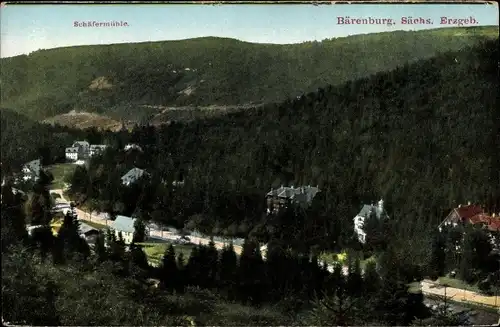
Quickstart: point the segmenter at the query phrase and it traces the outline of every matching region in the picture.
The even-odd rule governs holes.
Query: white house
[[[72,147],[74,147],[78,148],[78,159],[84,159],[89,157],[90,153],[90,144],[86,141],[77,141],[73,143]]]
[[[141,147],[139,145],[135,144],[127,144],[124,148],[125,151],[135,150],[134,149],[139,151],[143,151]]]
[[[92,157],[93,156],[101,153],[105,150],[107,146],[105,145],[99,144],[101,145],[95,144],[94,145],[90,145],[90,151],[89,155]]]
[[[384,211],[384,201],[381,199],[376,206],[374,205],[364,205],[361,210],[354,219],[354,230],[358,236],[358,238],[361,243],[365,243],[366,234],[363,228],[365,220],[369,217],[373,211],[379,219]]]
[[[74,161],[78,160],[78,156],[79,148],[77,147],[69,147],[65,149],[65,156],[67,160],[71,160]]]
[[[40,159],[36,159],[27,163],[23,166],[22,171],[24,175],[23,178],[25,181],[32,180],[32,179],[36,181],[39,177],[40,175],[41,165],[41,161]]]
[[[138,180],[146,173],[145,170],[144,170],[137,168],[132,168],[131,170],[127,172],[124,176],[121,177],[122,183],[124,185],[129,186],[129,185],[134,183]]]
[[[123,239],[126,244],[132,243],[134,231],[135,231],[134,225],[136,220],[136,218],[127,217],[127,216],[118,215],[115,220],[111,222],[110,227],[114,232],[117,238],[121,232]],[[148,229],[146,228],[145,232],[148,237]]]

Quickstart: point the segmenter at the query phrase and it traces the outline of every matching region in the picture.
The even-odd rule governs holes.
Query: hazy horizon
[[[498,4],[370,4],[324,5],[316,6],[308,4],[285,5],[273,4],[210,5],[186,4],[169,4],[161,5],[145,4],[123,5],[19,5],[7,4],[0,10],[1,44],[1,58],[27,54],[41,50],[79,46],[178,41],[189,39],[210,37],[235,39],[244,42],[263,44],[295,44],[364,34],[457,27],[458,24],[438,24],[441,17],[463,18],[472,17],[477,21],[473,26],[498,26]],[[338,17],[386,19],[393,19],[396,24],[338,24]],[[401,17],[410,17],[414,19],[432,19],[433,24],[420,23],[411,25],[400,23]],[[104,22],[116,22],[120,26],[80,27],[89,21]],[[75,28],[75,22],[81,25]]]

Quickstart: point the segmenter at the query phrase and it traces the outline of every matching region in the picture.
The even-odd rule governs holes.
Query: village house
[[[295,186],[287,187],[282,186],[277,189],[271,189],[266,195],[267,202],[268,208],[268,213],[275,213],[285,206],[289,202],[305,207],[309,206],[312,202],[313,199],[320,190],[319,190],[318,186],[314,187],[309,186],[293,187]]]
[[[146,172],[147,175],[146,171],[138,168],[132,168],[132,169],[128,171],[125,175],[121,177],[122,184],[128,186],[134,183],[142,177]]]
[[[134,231],[135,231],[134,225],[136,220],[136,218],[129,217],[120,215],[118,215],[115,220],[111,222],[110,227],[118,239],[120,232],[126,245],[132,243]],[[146,236],[148,236],[148,230],[146,227]]]
[[[86,240],[89,245],[94,245],[96,242],[97,238],[100,233],[99,230],[83,222],[79,222],[79,234]]]
[[[480,206],[475,205],[471,205],[469,201],[468,205],[460,205],[456,208],[452,210],[449,214],[438,227],[441,231],[443,226],[456,226],[460,225],[469,224],[482,227],[486,229],[491,232],[500,232],[500,212],[498,215],[495,213],[489,214],[484,211]]]
[[[67,160],[76,161],[78,160],[78,151],[79,151],[78,147],[69,147],[65,149],[65,157]]]
[[[22,167],[23,179],[26,181],[31,180],[35,181],[39,179],[41,169],[42,169],[41,161],[40,159],[36,159],[27,163]]]
[[[357,235],[360,242],[364,244],[366,241],[366,234],[363,227],[366,219],[370,216],[373,212],[379,220],[383,215],[386,215],[384,209],[384,201],[381,199],[375,206],[374,204],[368,205],[363,205],[363,206],[359,213],[355,216],[354,221],[354,230]]]
[[[491,214],[487,213],[481,206],[473,205],[469,201],[467,205],[460,205],[456,208],[452,209],[451,211],[438,227],[439,231],[443,231],[443,227],[451,226],[452,227],[470,225],[481,227],[488,231],[492,244],[496,246],[498,241],[496,239],[500,237],[500,214],[493,213]]]
[[[77,141],[72,144],[72,146],[65,149],[65,156],[67,160],[75,161],[80,160],[84,160],[101,153],[106,149],[107,145],[98,144],[94,144],[90,145],[87,141]]]
[[[78,148],[78,159],[86,159],[89,157],[90,153],[90,144],[86,141],[77,141],[73,143],[72,147],[74,148],[74,147]]]

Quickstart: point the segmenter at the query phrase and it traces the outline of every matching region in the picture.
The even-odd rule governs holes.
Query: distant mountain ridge
[[[487,38],[498,37],[498,26],[447,28],[418,31],[400,31],[352,36],[315,42],[282,45],[250,43],[228,38],[206,37],[186,40],[103,45],[78,46],[36,51],[30,54],[1,59],[0,89],[2,107],[14,108],[19,112],[33,118],[44,119],[72,111],[98,113],[116,120],[126,119],[134,121],[150,119],[163,111],[154,107],[176,106],[191,107],[217,105],[222,106],[229,105],[233,106],[277,102],[309,92],[330,84],[336,85],[384,71],[390,70],[410,62],[431,57],[439,53],[458,50]]]

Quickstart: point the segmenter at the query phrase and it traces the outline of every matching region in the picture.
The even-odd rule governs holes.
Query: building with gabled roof
[[[309,206],[316,195],[320,191],[318,186],[314,187],[309,185],[307,186],[293,187],[295,186],[287,187],[282,186],[277,189],[271,189],[266,195],[268,207],[268,213],[275,212],[279,211],[281,207],[282,208],[289,202],[297,204],[303,207]]]
[[[364,224],[367,218],[373,213],[375,214],[378,219],[382,218],[382,215],[385,215],[387,217],[384,206],[384,201],[381,199],[376,205],[373,204],[369,205],[363,205],[359,213],[355,216],[354,221],[354,230],[358,237],[358,240],[362,243],[366,243],[366,234],[364,230]]]
[[[114,232],[117,238],[121,232],[123,239],[126,244],[132,243],[134,231],[135,231],[134,225],[137,218],[127,217],[128,216],[117,215],[115,220],[111,222],[109,226]],[[148,235],[148,228],[146,228],[146,235]]]
[[[41,161],[40,159],[36,159],[29,162],[24,165],[23,166],[22,171],[24,175],[23,178],[26,182],[28,180],[32,180],[37,181],[40,176],[40,172],[42,168]]]
[[[438,227],[440,230],[444,226],[456,226],[460,223],[464,223],[469,222],[472,217],[477,216],[484,213],[484,209],[477,205],[473,205],[472,206],[470,202],[466,205],[460,205],[456,208],[452,209],[445,219],[442,221]]]
[[[121,177],[122,184],[128,186],[134,183],[142,177],[146,172],[145,170],[137,168],[133,168],[126,173],[126,174]]]
[[[78,160],[78,156],[79,148],[77,147],[67,147],[65,150],[65,158],[69,160],[74,161]]]

